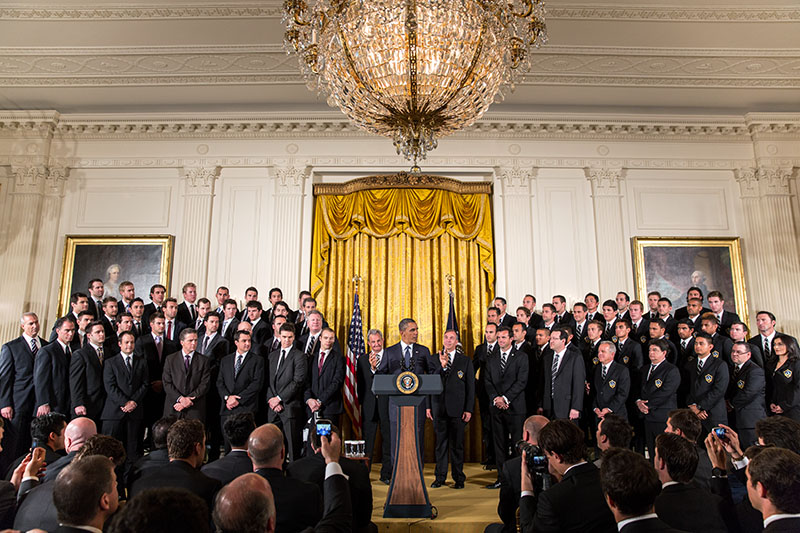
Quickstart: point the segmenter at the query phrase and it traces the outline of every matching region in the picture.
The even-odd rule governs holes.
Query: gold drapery
[[[419,326],[419,343],[435,351],[441,350],[449,303],[447,275],[453,275],[453,288],[462,344],[468,356],[472,356],[474,346],[481,341],[486,312],[493,295],[494,269],[491,205],[491,198],[487,186],[485,192],[462,194],[445,189],[423,188],[387,188],[359,190],[345,194],[318,194],[315,209],[311,282],[311,290],[321,310],[341,341],[346,342],[351,317],[354,292],[353,277],[359,274],[363,279],[359,287],[364,334],[372,327],[383,331],[387,347],[399,341],[398,321],[406,317],[413,317]],[[468,427],[465,446],[465,459],[469,461],[481,460],[480,421],[475,417]],[[432,427],[426,430],[426,460],[433,460],[434,437]]]

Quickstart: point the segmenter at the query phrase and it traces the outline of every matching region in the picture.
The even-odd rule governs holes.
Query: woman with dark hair
[[[771,384],[769,397],[771,413],[783,415],[800,422],[800,351],[794,337],[779,333],[774,338],[772,343],[774,359],[767,363],[767,374],[770,378]]]

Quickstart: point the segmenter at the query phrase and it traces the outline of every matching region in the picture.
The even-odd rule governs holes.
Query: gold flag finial
[[[352,279],[352,280],[355,285],[355,292],[358,293],[359,285],[359,283],[363,281],[363,279],[360,275],[356,274]]]
[[[448,273],[448,274],[444,275],[448,283],[448,293],[451,294],[453,293],[452,282],[453,284],[454,277],[453,275]]]

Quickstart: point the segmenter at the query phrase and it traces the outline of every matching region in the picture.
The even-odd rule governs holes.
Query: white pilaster
[[[172,282],[173,287],[172,294],[177,294],[184,283],[191,281],[197,284],[199,294],[213,294],[215,288],[207,287],[208,277],[209,252],[211,233],[211,223],[216,181],[220,174],[221,167],[190,167],[183,170],[183,193],[184,198],[182,226],[178,247],[180,251],[175,262],[176,267]]]
[[[622,197],[621,187],[623,178],[623,170],[618,168],[587,168],[585,174],[591,185],[594,211],[595,232],[597,247],[597,259],[599,279],[599,289],[601,298],[611,298],[619,291],[630,286],[630,281],[626,269],[626,259],[630,254],[623,226]]]
[[[306,218],[303,213],[304,185],[310,174],[310,168],[290,163],[286,166],[275,167],[272,176],[274,180],[274,198],[272,223],[272,252],[270,256],[272,277],[270,282],[283,290],[285,300],[291,302],[301,289],[302,240],[303,220]]]
[[[535,280],[533,243],[534,239],[534,217],[535,181],[538,169],[530,167],[511,166],[496,169],[500,187],[500,212],[495,215],[495,252],[497,269],[496,274],[496,284],[498,295],[506,297],[509,304],[509,313],[514,314],[514,310],[525,294],[534,290]],[[497,246],[501,241],[505,243],[505,251],[503,261],[499,261],[500,251]],[[497,222],[502,222],[502,234],[499,230]]]

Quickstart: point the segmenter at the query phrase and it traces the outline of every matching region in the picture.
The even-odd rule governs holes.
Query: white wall
[[[199,283],[201,293],[209,296],[224,283],[239,300],[250,283],[264,291],[280,285],[290,304],[309,279],[314,183],[339,182],[366,175],[406,170],[410,165],[394,155],[390,140],[356,133],[335,114],[295,121],[289,116],[208,117],[62,116],[37,111],[35,127],[15,125],[13,112],[0,112],[0,221],[0,266],[7,274],[0,306],[0,342],[17,335],[17,315],[30,307],[51,323],[55,319],[65,235],[175,234],[172,294],[188,279]],[[641,117],[621,124],[615,117],[542,117],[489,117],[468,131],[444,141],[422,166],[426,173],[493,182],[497,291],[516,306],[526,292],[534,292],[541,304],[560,292],[572,303],[591,290],[609,298],[618,290],[634,291],[631,238],[635,236],[742,236],[750,311],[766,306],[776,311],[786,329],[800,334],[792,300],[781,295],[798,287],[798,215],[794,168],[800,166],[800,139],[780,124],[800,124],[800,116],[730,117],[715,120],[680,117]],[[778,276],[772,254],[789,253]],[[35,211],[23,222],[14,216]],[[137,287],[137,294],[146,298],[147,288]],[[773,227],[790,229],[772,236]]]

